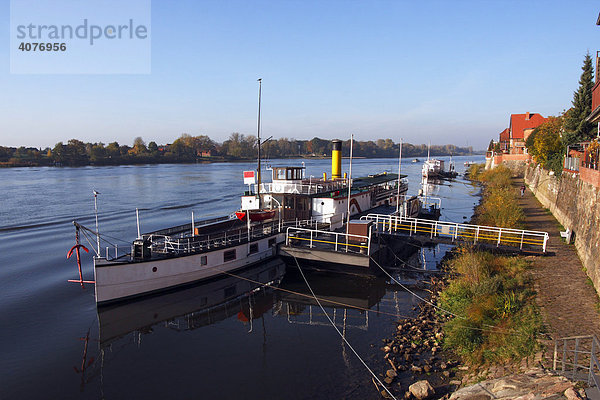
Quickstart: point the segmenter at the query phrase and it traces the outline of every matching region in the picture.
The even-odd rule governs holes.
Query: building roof
[[[366,176],[368,177],[362,177],[356,178],[352,180],[352,188],[356,189],[357,188],[361,188],[373,185],[376,185],[391,181],[398,180],[398,174],[390,173],[381,173],[381,174]],[[407,177],[407,175],[402,174],[401,178]]]
[[[500,132],[499,137],[500,142],[505,142],[509,141],[509,128],[507,128]]]
[[[546,118],[537,113],[530,113],[528,112],[524,114],[511,114],[509,127],[510,131],[510,138],[515,139],[524,139],[524,130],[529,129],[533,129],[537,127],[546,121]]]

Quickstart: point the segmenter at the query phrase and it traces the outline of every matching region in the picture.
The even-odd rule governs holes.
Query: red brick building
[[[505,128],[499,135],[499,139],[500,151],[503,153],[509,153],[510,147],[510,143],[509,128]]]
[[[546,121],[546,119],[541,114],[528,112],[524,114],[511,114],[509,128],[508,127],[509,154],[527,154],[527,151],[525,147],[525,142],[534,129]]]

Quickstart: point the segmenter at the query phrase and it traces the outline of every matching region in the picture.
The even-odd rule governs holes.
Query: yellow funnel
[[[341,179],[341,163],[342,157],[341,153],[342,143],[340,140],[336,139],[332,141],[332,179]]]

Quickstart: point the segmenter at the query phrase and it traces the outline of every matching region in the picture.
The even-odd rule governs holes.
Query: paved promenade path
[[[570,336],[595,334],[600,339],[600,314],[597,307],[598,299],[595,291],[582,268],[582,264],[573,245],[567,245],[560,237],[560,226],[552,214],[539,203],[531,191],[527,190],[524,196],[519,199],[520,205],[523,209],[526,217],[526,228],[531,230],[546,231],[550,236],[548,248],[555,255],[545,256],[527,257],[533,260],[533,272],[537,294],[537,300],[549,332],[553,339]],[[524,179],[515,179],[513,182],[516,194]]]

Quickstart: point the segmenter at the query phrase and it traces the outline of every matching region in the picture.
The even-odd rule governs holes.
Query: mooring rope
[[[377,376],[360,356],[358,353],[345,337],[340,331],[328,314],[315,294],[298,262],[297,257],[293,256],[297,266],[305,282],[313,297],[316,301],[323,312],[333,327],[343,340],[349,347],[356,356],[370,373],[391,397],[392,399],[396,400],[396,398],[390,391],[381,381],[378,376]]]
[[[389,277],[396,283],[412,295],[416,297],[426,303],[439,310],[455,317],[462,320],[468,320],[467,317],[458,315],[450,311],[444,309],[429,301],[410,290],[410,289],[398,281],[383,268],[376,260],[369,256],[372,261]],[[470,327],[462,325],[462,327],[467,329],[483,331],[488,331],[496,333],[514,334],[516,335],[522,333],[511,329],[508,330],[491,325],[487,324],[481,324],[487,328],[483,328]]]
[[[253,283],[265,287],[270,287],[274,290],[284,292],[311,299],[313,298],[313,296],[295,291],[275,286],[268,283],[264,283],[248,278],[225,271],[219,270],[220,272],[224,274],[235,278]],[[391,313],[383,311],[377,310],[373,310],[366,308],[345,303],[337,301],[325,299],[320,299],[327,303],[342,306],[347,308],[354,309],[361,311],[369,312],[377,314],[385,315],[398,318],[415,319],[415,317],[407,316],[407,315]],[[427,322],[433,322],[432,320]]]
[[[458,315],[450,311],[444,309],[436,305],[430,301],[420,296],[401,283],[397,280],[384,269],[373,257],[369,256],[369,257],[386,275],[405,290],[415,297],[437,309],[455,317],[463,319],[467,318]]]

